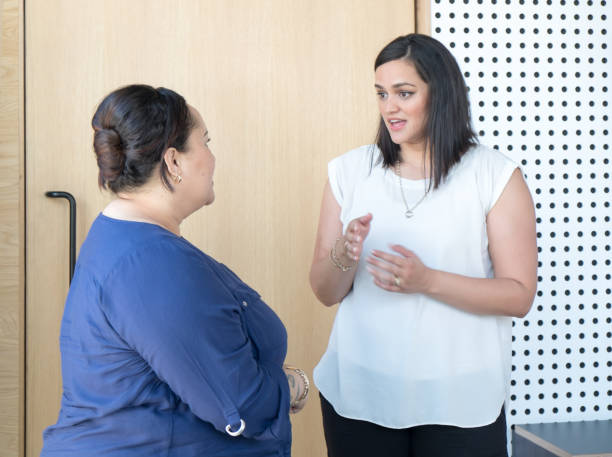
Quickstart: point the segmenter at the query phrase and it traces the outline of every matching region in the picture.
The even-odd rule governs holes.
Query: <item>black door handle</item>
[[[64,198],[68,200],[69,204],[69,215],[70,219],[69,228],[69,239],[70,243],[69,250],[69,285],[74,274],[76,254],[76,202],[74,197],[70,193],[62,191],[48,191],[44,194],[50,198]]]

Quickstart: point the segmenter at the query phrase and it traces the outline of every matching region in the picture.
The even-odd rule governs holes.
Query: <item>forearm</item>
[[[290,412],[293,413],[299,412],[305,405],[310,389],[310,382],[305,372],[298,368],[287,365],[283,365],[283,369],[289,386],[290,400]]]
[[[289,387],[290,397],[290,403],[293,404],[302,396],[304,392],[304,388],[303,383],[293,367],[284,366],[283,369],[285,373]]]
[[[331,249],[318,252],[312,264],[310,272],[310,283],[313,290],[318,299],[326,306],[331,306],[341,301],[348,293],[351,289],[355,275],[356,266],[356,262],[348,257],[344,248],[337,248],[335,258],[338,265],[333,262],[331,254]],[[343,235],[336,243],[337,246],[344,246],[345,237]]]
[[[530,309],[536,290],[514,279],[508,278],[474,278],[436,270],[430,270],[426,288],[423,292],[428,296],[457,308],[476,314],[503,315],[517,317],[524,317]]]

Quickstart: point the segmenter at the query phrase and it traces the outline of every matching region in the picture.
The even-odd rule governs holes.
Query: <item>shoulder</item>
[[[476,145],[467,152],[465,157],[465,163],[466,171],[464,175],[465,179],[474,184],[474,188],[478,193],[481,203],[487,214],[494,205],[503,191],[511,177],[515,169],[520,168],[517,163],[500,151],[483,145]]]
[[[135,252],[139,253],[143,258],[153,254],[148,252],[149,247],[164,244],[172,243],[171,238],[178,239],[175,235],[158,226],[152,224],[114,219],[101,214],[92,223],[86,238],[81,247],[78,260],[78,264],[87,268],[101,278],[105,276],[127,257],[131,257]]]
[[[185,271],[191,268],[200,271],[205,270],[209,271],[215,269],[215,263],[208,256],[185,240],[168,233],[159,233],[131,245],[115,263],[112,270],[115,274],[144,274],[148,271],[155,270],[167,272],[168,278],[180,279],[185,277]]]
[[[353,166],[353,167],[362,165],[366,163],[370,164],[370,163],[374,164],[377,160],[380,152],[376,144],[368,144],[352,149],[333,159],[332,159],[330,163],[335,163],[342,166],[348,167]]]
[[[155,274],[164,275],[169,280],[183,281],[191,276],[189,272],[197,270],[201,275],[202,270],[210,271],[216,268],[216,263],[204,253],[184,239],[154,224],[119,220],[100,215],[94,222],[81,249],[78,264],[90,271],[100,284],[106,283],[108,278],[113,278],[113,281],[136,281],[142,284]]]
[[[191,306],[206,306],[205,313],[233,311],[237,308],[232,291],[238,287],[237,282],[220,264],[183,239],[169,236],[161,236],[135,245],[113,264],[101,279],[101,294],[105,310],[112,315],[117,315],[126,303],[130,303],[130,310],[146,312],[185,309]]]
[[[491,148],[485,145],[479,144],[471,148],[468,152],[472,152],[475,160],[482,164],[489,165],[506,165],[511,164],[515,165],[515,162],[509,157],[499,150],[497,149]]]
[[[349,183],[355,180],[368,175],[377,164],[379,160],[380,154],[378,147],[374,144],[369,144],[350,150],[339,156],[333,159],[329,162],[328,169],[330,177],[334,177],[343,182]]]
[[[491,173],[495,174],[500,170],[510,168],[514,169],[518,166],[512,159],[500,151],[481,144],[476,144],[466,151],[453,171],[453,172],[464,171],[471,171],[479,175],[483,173]]]

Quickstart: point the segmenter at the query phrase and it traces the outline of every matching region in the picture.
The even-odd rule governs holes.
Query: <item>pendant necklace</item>
[[[398,177],[399,185],[402,198],[405,208],[405,214],[404,212],[406,218],[410,218],[414,216],[414,211],[421,202],[425,199],[429,192],[429,189],[427,189],[422,197],[411,207],[409,207],[406,198],[404,194],[404,189],[402,181],[401,173],[400,168],[400,161],[398,160],[395,166],[395,171]]]

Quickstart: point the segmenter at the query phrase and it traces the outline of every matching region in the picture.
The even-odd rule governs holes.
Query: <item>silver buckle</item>
[[[232,431],[231,429],[231,425],[227,423],[225,430],[229,435],[235,437],[241,435],[245,428],[245,423],[243,419],[240,419],[240,428],[236,431]]]

